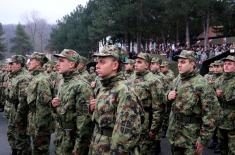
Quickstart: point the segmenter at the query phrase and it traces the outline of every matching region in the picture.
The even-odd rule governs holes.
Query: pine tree
[[[15,37],[11,39],[11,43],[13,44],[11,50],[11,52],[18,54],[25,55],[30,53],[33,49],[32,44],[31,44],[29,36],[27,35],[24,29],[24,28],[25,27],[20,24],[18,24],[16,28]]]

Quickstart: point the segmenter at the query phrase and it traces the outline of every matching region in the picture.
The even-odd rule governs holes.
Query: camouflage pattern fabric
[[[56,109],[56,120],[58,125],[56,129],[56,141],[55,139],[56,153],[58,155],[71,155],[73,151],[83,155],[87,154],[90,141],[91,135],[93,131],[93,128],[91,124],[91,119],[88,110],[89,100],[92,95],[92,91],[89,85],[81,79],[78,72],[71,72],[63,75],[64,79],[60,85],[58,96],[61,102],[59,106]]]
[[[50,81],[42,69],[38,69],[33,71],[32,70],[31,76],[32,74],[32,79],[27,89],[27,102],[29,105],[28,126],[28,134],[32,137],[33,143],[33,148],[32,153],[35,155],[39,154],[42,155],[47,155],[49,154],[50,134],[52,133],[53,129],[53,124],[51,104],[50,103],[52,99],[52,86]]]
[[[177,91],[176,99],[169,103],[172,105],[169,120],[169,124],[168,128],[167,135],[169,141],[172,146],[173,150],[177,152],[174,148],[179,148],[183,149],[182,154],[193,155],[195,152],[195,147],[196,141],[199,141],[202,145],[206,146],[212,135],[216,125],[216,121],[218,120],[221,108],[220,107],[214,91],[208,84],[206,80],[200,75],[194,71],[193,72],[180,75],[174,80],[172,89]]]
[[[218,98],[223,111],[223,114],[219,125],[218,134],[218,138],[222,155],[227,154],[235,154],[235,104],[234,106],[235,100],[235,73],[224,73],[217,81],[216,85],[215,87],[219,89],[223,92],[222,96]]]
[[[163,107],[164,99],[164,89],[161,81],[152,73],[148,71],[147,71],[140,73],[136,73],[135,76],[131,82],[132,85],[136,94],[141,102],[145,111],[144,116],[144,122],[142,126],[141,137],[141,154],[150,154],[156,151],[156,147],[155,143],[160,140],[159,134],[154,139],[150,139],[149,136],[149,132],[151,131],[156,134],[158,134],[160,129],[162,121],[162,115],[164,111],[164,105]]]
[[[102,87],[101,87],[97,96],[96,97],[97,102],[93,115],[92,119],[95,123],[95,128],[89,152],[90,155],[99,155],[122,154],[134,154],[139,153],[134,151],[138,145],[141,128],[141,121],[142,109],[136,97],[129,87],[123,82],[124,78],[120,72],[117,76],[106,78],[101,80]]]

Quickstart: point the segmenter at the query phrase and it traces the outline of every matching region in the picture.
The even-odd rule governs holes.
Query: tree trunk
[[[179,41],[179,21],[177,19],[176,26],[176,45]]]
[[[204,23],[204,49],[206,52],[208,45],[208,38],[209,24],[209,12],[207,12],[206,19],[206,21]]]
[[[189,22],[187,18],[186,25],[186,47],[189,48],[190,48],[190,39],[189,26]]]
[[[138,54],[141,50],[141,34],[139,33],[137,33],[137,52]]]

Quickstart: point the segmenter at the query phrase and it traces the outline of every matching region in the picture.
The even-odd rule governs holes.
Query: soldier
[[[32,77],[31,81],[28,86],[27,91],[27,101],[29,106],[28,125],[28,133],[31,137],[33,146],[32,150],[32,154],[35,155],[49,155],[50,136],[53,130],[52,117],[51,101],[52,99],[52,86],[49,78],[45,73],[42,67],[48,60],[44,53],[35,52],[30,56],[29,57],[28,70],[29,70]]]
[[[124,61],[125,69],[124,76],[126,79],[131,78],[133,77],[134,73],[134,67],[135,61],[131,59],[128,59],[125,63]]]
[[[223,115],[220,123],[218,129],[218,140],[220,147],[221,151],[221,155],[230,155],[235,154],[235,103],[235,56],[230,55],[223,59],[224,64],[223,66],[224,70],[224,74],[220,77],[216,85],[216,93],[220,103],[223,111]]]
[[[163,74],[167,77],[168,83],[172,82],[175,77],[175,76],[172,70],[169,69],[169,62],[165,61],[163,61],[160,66],[160,69]]]
[[[193,51],[183,50],[178,57],[178,67],[179,73],[178,77],[174,80],[172,90],[167,94],[167,98],[169,102],[172,106],[169,120],[169,124],[167,134],[168,139],[172,147],[172,155],[188,155],[201,154],[205,145],[206,145],[210,139],[215,128],[216,121],[218,118],[220,107],[214,91],[208,84],[206,80],[202,76],[197,73],[196,64],[196,58]]]
[[[210,84],[214,83],[214,75],[213,77],[214,73],[214,63],[211,63],[209,66],[209,70],[208,74],[204,75],[204,77],[208,82]]]
[[[92,78],[86,69],[86,66],[88,62],[87,58],[83,57],[84,56],[79,56],[79,63],[77,67],[79,74],[83,79],[90,83],[92,82]]]
[[[79,74],[80,74],[76,69],[79,63],[79,55],[76,51],[69,49],[65,49],[59,54],[53,55],[58,58],[57,67],[58,65],[58,72],[63,75],[63,83],[60,84],[60,87],[58,92],[58,96],[53,99],[52,104],[55,109],[56,113],[56,118],[58,125],[56,129],[56,138],[55,143],[56,149],[55,153],[58,155],[69,155],[73,154],[86,155],[88,151],[88,147],[90,143],[90,139],[89,134],[92,134],[92,129],[87,126],[89,122],[90,117],[88,111],[89,104],[89,100],[92,95],[92,91],[88,83],[83,80]]]
[[[150,68],[151,72],[157,76],[158,78],[164,82],[165,76],[160,70],[161,60],[162,59],[160,59],[156,56],[155,56],[151,59],[151,63]]]
[[[30,80],[29,74],[25,68],[26,58],[21,55],[14,55],[9,63],[11,67],[11,88],[9,92],[9,100],[12,105],[13,105],[12,110],[16,114],[12,115],[15,117],[11,119],[12,126],[14,126],[15,130],[15,136],[16,140],[15,142],[17,153],[17,155],[26,155],[30,154],[29,145],[30,147],[30,139],[26,132],[27,130],[27,120],[28,108],[26,92],[26,88]]]
[[[95,107],[92,119],[95,123],[95,127],[91,145],[89,153],[91,155],[108,155],[112,154],[119,155],[138,154],[138,147],[139,137],[141,125],[141,108],[138,102],[136,97],[129,87],[125,83],[123,75],[121,72],[121,68],[122,56],[119,48],[113,45],[106,45],[100,52],[95,54],[98,58],[96,69],[98,75],[101,79],[100,81],[102,85],[96,98],[91,107]]]
[[[132,81],[132,85],[134,88],[137,95],[142,103],[145,112],[144,114],[145,120],[142,127],[141,136],[141,154],[144,155],[151,155],[156,153],[160,153],[160,138],[159,133],[161,125],[162,120],[163,108],[163,103],[164,89],[161,81],[151,72],[149,70],[151,59],[148,53],[139,53],[137,56],[135,64],[135,73],[134,77]]]

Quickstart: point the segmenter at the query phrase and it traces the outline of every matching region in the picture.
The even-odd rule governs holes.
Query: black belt
[[[106,127],[99,128],[98,126],[98,133],[105,136],[112,137],[113,128],[108,128],[110,127],[104,128]]]
[[[147,112],[151,112],[152,110],[152,108],[150,107],[144,107],[144,111]]]
[[[194,116],[190,115],[189,116],[181,114],[177,114],[179,113],[175,114],[174,112],[174,116],[175,120],[176,120],[182,123],[187,124],[200,124],[202,121],[201,117]]]

